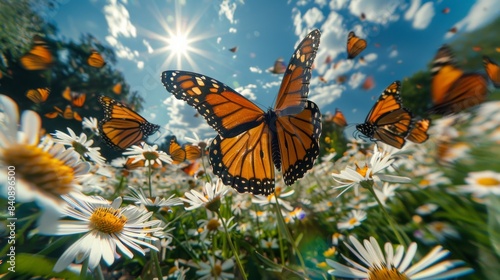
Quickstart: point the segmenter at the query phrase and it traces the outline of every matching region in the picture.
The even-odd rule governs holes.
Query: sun
[[[168,39],[169,43],[168,48],[174,55],[179,56],[185,56],[188,54],[190,47],[189,41],[186,35],[184,34],[177,34]]]

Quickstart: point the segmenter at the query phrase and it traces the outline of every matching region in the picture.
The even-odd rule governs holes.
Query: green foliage
[[[426,112],[431,102],[430,93],[431,76],[429,72],[425,71],[419,71],[412,76],[404,80],[402,84],[402,95],[404,106],[412,112],[414,116],[424,117],[426,116]]]

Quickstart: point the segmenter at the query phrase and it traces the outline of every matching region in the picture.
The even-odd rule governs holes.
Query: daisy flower
[[[195,273],[200,276],[199,280],[214,280],[216,279],[221,280],[234,279],[234,273],[225,272],[223,271],[231,270],[231,272],[234,265],[234,261],[232,259],[228,259],[222,263],[219,259],[214,264],[213,258],[209,258],[209,263],[201,262],[199,263],[200,269]]]
[[[90,129],[95,135],[99,135],[98,121],[96,118],[92,117],[89,118],[85,117],[84,117],[82,121],[83,130],[84,129]]]
[[[88,157],[92,161],[101,165],[104,165],[105,161],[105,158],[101,156],[99,151],[101,147],[91,147],[93,140],[87,140],[87,136],[82,132],[78,137],[71,128],[67,128],[70,135],[64,133],[58,130],[52,134],[55,138],[54,141],[63,145],[71,147],[70,149],[73,149],[84,158]]]
[[[346,229],[348,230],[352,229],[357,226],[361,225],[361,222],[365,220],[367,215],[366,211],[360,210],[351,210],[351,212],[349,212],[348,217],[344,218],[344,219],[337,223],[337,228],[340,230]]]
[[[147,209],[151,211],[156,212],[163,208],[170,209],[172,206],[181,205],[184,203],[178,198],[174,197],[176,195],[172,195],[166,199],[163,197],[161,198],[157,196],[153,199],[147,197],[143,190],[140,188],[137,189],[129,186],[130,192],[130,196],[125,196],[124,198],[129,200],[134,201],[135,204],[144,205]]]
[[[150,146],[145,142],[141,144],[143,146],[134,145],[128,148],[122,155],[128,155],[132,160],[131,165],[144,159],[145,163],[145,166],[162,165],[162,162],[168,163],[172,163],[171,157],[162,151],[158,151],[158,146],[156,145]]]
[[[386,151],[378,149],[377,145],[374,145],[374,152],[369,164],[365,164],[365,167],[359,167],[356,163],[356,168],[348,167],[340,172],[340,174],[332,174],[335,181],[340,184],[336,189],[343,189],[339,196],[354,186],[355,195],[357,196],[359,192],[358,188],[363,181],[368,181],[380,183],[380,181],[396,183],[407,183],[411,181],[411,179],[406,177],[384,174],[383,171],[389,167],[395,160],[392,153],[387,153]]]
[[[411,266],[410,265],[416,253],[417,245],[415,242],[411,243],[406,252],[406,256],[402,245],[397,246],[395,252],[392,244],[388,242],[384,245],[385,257],[382,251],[376,240],[372,237],[368,240],[364,240],[362,245],[355,237],[351,236],[349,238],[353,246],[344,243],[357,258],[361,260],[362,264],[360,264],[342,255],[342,256],[352,267],[344,265],[329,259],[325,259],[329,266],[333,268],[327,272],[335,277],[348,278],[361,278],[371,280],[379,279],[410,280],[424,280],[450,279],[466,275],[473,272],[472,268],[461,267],[465,262],[458,260],[449,260],[434,264],[447,256],[450,251],[444,250],[441,246],[437,246],[418,262]]]
[[[265,239],[261,239],[260,241],[260,244],[262,248],[273,249],[277,249],[279,248],[278,241],[276,238],[269,238]]]
[[[16,198],[17,202],[27,202],[36,201],[39,206],[52,209],[61,207],[65,204],[60,195],[80,192],[82,181],[90,169],[89,163],[81,161],[79,155],[72,150],[66,150],[63,145],[53,143],[50,138],[46,138],[39,145],[39,140],[41,121],[39,115],[32,111],[23,112],[20,125],[17,104],[7,96],[0,95],[0,109],[4,114],[5,123],[0,126],[0,166],[6,166],[0,172],[0,186],[2,196],[8,193],[2,188],[7,188],[8,171],[16,173],[8,176],[15,176]]]
[[[439,206],[435,204],[431,203],[427,203],[418,207],[415,211],[418,214],[422,216],[425,216],[431,214],[437,210]]]
[[[500,173],[489,170],[484,171],[474,172],[469,172],[467,177],[464,179],[467,185],[459,186],[458,189],[465,193],[470,193],[474,196],[480,198],[485,197],[489,195],[500,195]]]
[[[46,235],[64,235],[85,233],[82,237],[70,246],[61,256],[52,270],[59,272],[63,270],[73,262],[80,263],[87,259],[89,260],[89,268],[93,269],[98,266],[102,258],[108,266],[113,263],[117,255],[116,248],[127,257],[132,258],[134,254],[128,249],[131,248],[145,256],[145,252],[142,246],[158,251],[156,246],[142,240],[153,241],[158,240],[151,234],[163,229],[158,227],[160,221],[148,221],[153,213],[139,207],[131,205],[120,207],[122,200],[120,196],[110,203],[101,197],[91,197],[97,201],[90,202],[82,200],[80,197],[66,196],[64,198],[68,204],[63,213],[73,220],[61,220],[55,225],[43,225],[39,227],[39,233]]]
[[[221,198],[231,189],[229,187],[223,184],[221,179],[218,179],[215,184],[206,183],[203,189],[203,194],[195,190],[191,190],[185,193],[185,198],[181,198],[179,199],[189,204],[190,206],[184,208],[187,210],[192,210],[203,206],[204,207],[212,211],[218,211],[221,202]]]
[[[295,193],[295,192],[292,188],[291,190],[286,192],[282,192],[282,187],[278,186],[275,187],[275,192],[266,197],[267,196],[260,195],[256,195],[252,198],[252,202],[259,205],[263,206],[273,204],[275,204],[275,199],[277,200],[280,205],[284,208],[289,211],[293,211],[293,208],[289,202],[283,199],[284,198],[289,197]]]
[[[184,139],[194,145],[199,147],[200,149],[205,150],[208,145],[210,145],[211,141],[211,139],[209,138],[204,139],[200,139],[197,133],[195,132],[193,132],[193,134],[194,138],[188,137],[184,137]]]

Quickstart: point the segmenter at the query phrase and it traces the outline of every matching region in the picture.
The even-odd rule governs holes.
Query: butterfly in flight
[[[88,65],[97,68],[101,68],[105,66],[106,64],[105,60],[99,52],[95,50],[92,50],[91,53],[87,59],[87,61]]]
[[[177,164],[183,163],[183,162],[187,160],[191,161],[202,157],[202,153],[201,149],[197,146],[189,144],[185,144],[184,146],[181,146],[177,141],[175,136],[171,138],[169,148],[169,153],[167,153],[171,156],[172,160],[172,163]]]
[[[430,119],[423,119],[416,121],[413,126],[406,139],[410,141],[416,143],[420,143],[418,144],[425,142],[429,137],[428,133],[427,132],[430,126]]]
[[[488,91],[487,86],[488,86],[486,78],[481,73],[464,73],[462,69],[458,68],[453,54],[451,50],[447,45],[443,45],[438,51],[433,61],[431,72],[432,75],[431,90],[433,106],[428,112],[441,115],[446,115],[460,112],[466,109],[479,104],[485,101]]]
[[[492,81],[495,88],[500,88],[500,66],[488,57],[487,56],[483,56],[483,61],[486,72],[490,80]]]
[[[286,67],[285,63],[284,63],[282,58],[278,58],[275,62],[273,66],[268,69],[268,71],[274,74],[281,74],[285,73],[287,68]]]
[[[358,38],[352,30],[348,35],[347,44],[347,49],[348,59],[353,59],[367,47],[367,43],[365,39]]]
[[[248,99],[219,81],[200,74],[182,71],[165,71],[162,75],[162,81],[168,91],[172,92],[176,98],[183,100],[195,108],[218,133],[209,148],[209,160],[215,174],[221,178],[224,184],[231,186],[240,192],[269,195],[274,191],[275,179],[275,167],[282,171],[285,184],[290,185],[303,176],[313,165],[319,153],[319,139],[321,132],[321,116],[318,106],[311,101],[307,100],[311,75],[311,68],[319,46],[320,34],[319,30],[314,30],[303,39],[293,54],[283,77],[274,108],[264,111]]]
[[[31,89],[26,92],[26,96],[32,101],[37,104],[42,103],[46,101],[50,94],[50,89],[48,88],[37,88],[35,89]]]
[[[53,57],[46,42],[40,36],[36,35],[33,38],[33,45],[30,51],[22,56],[20,59],[21,64],[26,70],[35,71],[40,70],[44,70],[52,66],[53,62]]]
[[[405,139],[411,127],[412,117],[411,112],[405,108],[402,107],[402,101],[400,94],[401,85],[399,81],[395,81],[385,89],[367,116],[364,123],[356,125],[356,129],[363,134],[368,137],[373,141],[379,141],[400,149],[405,143]]]
[[[99,121],[99,126],[100,134],[108,145],[118,150],[119,149],[123,150],[135,144],[140,143],[143,139],[159,130],[160,126],[155,124],[151,124],[147,120],[125,105],[111,98],[104,96],[100,96],[99,101],[104,109],[104,118]]]

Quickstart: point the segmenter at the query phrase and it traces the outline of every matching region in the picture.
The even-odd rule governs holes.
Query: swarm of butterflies
[[[314,61],[320,42],[320,30],[313,30],[300,43],[286,66],[281,58],[268,71],[277,74],[284,74],[274,107],[266,112],[239,93],[217,80],[201,74],[184,71],[164,71],[160,77],[166,89],[179,99],[194,107],[218,134],[208,148],[208,157],[214,173],[226,184],[241,192],[268,195],[274,192],[275,180],[275,169],[281,170],[285,184],[290,186],[312,168],[319,153],[319,140],[322,130],[320,110],[316,104],[308,99],[310,79]],[[488,93],[488,77],[496,87],[500,87],[500,67],[488,57],[483,57],[487,76],[480,73],[465,73],[458,67],[450,47],[445,45],[438,50],[433,62],[431,90],[433,105],[428,114],[444,115],[457,113],[485,101]],[[372,141],[380,141],[397,148],[402,148],[407,140],[421,144],[429,138],[430,118],[415,119],[410,111],[403,106],[400,81],[395,81],[386,88],[375,103],[362,124],[356,125],[356,130]],[[139,143],[160,129],[160,125],[152,124],[126,105],[106,96],[100,96],[99,101],[104,110],[104,118],[99,121],[100,134],[107,144],[117,149],[122,150]],[[52,63],[51,53],[42,39],[37,37],[30,52],[21,58],[21,63],[27,70],[40,70]],[[170,141],[169,154],[176,164],[197,159],[204,155],[204,151],[194,145],[180,145],[174,136]],[[58,108],[45,116],[51,118],[61,115],[65,118],[82,119],[71,107],[82,106],[87,95],[80,93],[74,93],[67,87],[62,96],[71,103],[64,111]],[[367,46],[367,41],[350,32],[347,38],[347,59],[355,59]],[[50,89],[34,89],[27,92],[27,97],[35,103],[43,102],[50,93]],[[92,51],[88,58],[88,64],[94,67],[102,67],[106,64],[98,52]],[[327,119],[342,127],[348,126],[342,111],[337,109],[334,115]],[[121,85],[117,84],[113,90],[121,91]]]

